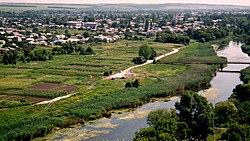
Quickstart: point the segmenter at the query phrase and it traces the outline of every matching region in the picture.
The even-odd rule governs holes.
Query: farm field
[[[0,95],[5,95],[4,99],[9,95],[10,97],[17,96],[21,96],[17,99],[24,99],[25,101],[25,96],[29,97],[46,98],[53,98],[67,94],[71,92],[83,92],[93,83],[101,79],[103,76],[104,71],[111,71],[115,73],[128,67],[133,65],[132,59],[138,56],[138,48],[142,43],[139,41],[131,41],[123,40],[115,43],[111,43],[91,44],[93,45],[88,44],[80,45],[85,47],[90,46],[92,47],[96,54],[92,56],[90,55],[85,56],[76,54],[68,55],[58,55],[54,56],[53,60],[47,60],[46,62],[38,61],[33,61],[29,63],[22,63],[20,62],[16,65],[0,65]],[[177,47],[173,44],[166,44],[153,42],[152,40],[148,39],[147,41],[150,46],[155,48],[159,55],[166,53],[170,51],[172,47]],[[34,101],[30,102],[40,102],[33,98]],[[42,48],[41,46],[36,48]],[[45,48],[49,50],[51,48]],[[0,97],[0,99],[4,100]],[[12,98],[12,100],[16,98]]]

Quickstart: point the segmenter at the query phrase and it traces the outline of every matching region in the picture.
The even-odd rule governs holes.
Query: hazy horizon
[[[142,4],[154,4],[173,3],[185,3],[210,4],[216,4],[233,5],[250,6],[250,1],[242,0],[235,1],[233,0],[219,0],[215,2],[214,0],[205,0],[201,2],[200,0],[161,0],[156,0],[152,1],[148,0],[128,0],[124,1],[118,0],[101,0],[103,1],[97,0],[90,0],[92,1],[86,0],[42,0],[44,1],[36,0],[0,0],[0,2],[13,3],[56,3],[75,4],[121,4],[125,3]]]

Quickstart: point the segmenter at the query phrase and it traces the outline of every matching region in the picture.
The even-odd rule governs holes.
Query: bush
[[[142,64],[146,62],[147,60],[142,56],[138,57],[137,57],[132,60],[132,62],[134,62],[136,64]]]

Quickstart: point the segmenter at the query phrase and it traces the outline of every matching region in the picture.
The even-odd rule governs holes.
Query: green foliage
[[[250,54],[250,45],[245,44],[241,46],[243,52],[248,54],[249,56]]]
[[[190,130],[188,134],[189,137],[197,139],[206,139],[206,138],[210,132],[211,134],[214,125],[214,121],[213,106],[207,102],[206,98],[205,98],[197,94],[195,94],[191,92],[187,92],[182,95],[180,102],[175,103],[175,108],[179,111],[178,115],[180,119],[180,121],[186,122]]]
[[[206,42],[213,40],[219,39],[225,37],[229,35],[229,31],[223,28],[217,29],[211,29],[213,28],[205,29],[199,29],[197,30],[189,28],[187,31],[187,35],[191,38],[201,42],[203,43]]]
[[[136,133],[134,141],[149,140],[153,141],[164,140],[173,141],[177,140],[176,134],[177,135],[179,129],[178,126],[178,116],[176,115],[176,111],[168,111],[165,109],[160,109],[156,111],[150,113],[148,117],[147,122],[150,126],[151,127],[147,128],[140,129],[140,131]]]
[[[234,90],[233,89],[233,93],[231,97],[232,98],[236,98],[237,100],[244,101],[249,101],[250,99],[250,84],[239,84],[239,86],[238,84]]]
[[[148,44],[142,44],[144,45],[140,46],[138,54],[140,56],[135,58],[131,61],[134,62],[136,64],[140,64],[144,63],[148,60],[151,59],[149,60],[153,60],[157,55],[157,53],[154,49],[154,48],[149,47]]]
[[[0,108],[10,108],[22,106],[31,105],[31,103],[20,100],[21,101],[4,101],[0,100]]]
[[[150,58],[152,50],[147,44],[143,44],[145,45],[140,46],[139,51],[138,55],[139,53],[139,56],[142,56],[147,60]]]
[[[14,51],[6,51],[3,56],[3,60],[2,60],[4,64],[16,64],[17,63],[18,55],[17,51],[13,50]]]
[[[84,38],[86,38],[90,37],[90,36],[89,32],[85,31],[86,32],[82,32],[84,33],[82,34]]]
[[[250,140],[250,126],[248,125],[232,124],[226,132],[222,134],[222,138],[221,138],[222,140],[233,141],[246,141]]]
[[[163,32],[164,33],[158,33],[156,37],[155,41],[159,42],[168,43],[178,43],[182,44],[187,45],[190,43],[190,38],[187,36],[176,34],[171,33],[167,33]]]
[[[229,101],[224,101],[226,102],[220,102],[216,103],[215,108],[215,120],[216,126],[221,127],[225,126],[226,127],[232,123],[235,123],[236,122],[236,118],[238,113],[238,110],[233,102]]]
[[[180,102],[177,102],[175,105],[178,112],[174,110],[169,111],[169,112],[165,109],[161,109],[150,113],[148,117],[147,122],[150,126],[149,128],[145,128],[136,133],[135,140],[183,140],[194,139],[205,140],[208,135],[213,127],[213,110],[212,105],[208,104],[208,101],[203,97],[197,94],[191,92],[187,92],[183,94]]]
[[[131,82],[132,81],[126,82],[125,86],[126,88],[130,87],[134,87],[138,88],[140,84],[139,80],[137,79],[135,79],[135,80]]]
[[[147,60],[142,56],[138,56],[140,57],[133,58],[132,62],[134,62],[136,64],[142,64],[146,62]]]
[[[56,126],[59,126],[63,122],[62,120],[58,118],[44,117],[35,117],[33,118],[22,118],[24,119],[20,122],[18,122],[6,125],[0,125],[0,128],[5,130],[0,130],[1,140],[14,140],[12,139],[21,140],[30,140],[36,137],[40,137],[45,135],[46,134]]]
[[[103,74],[103,76],[108,76],[112,74],[112,73],[111,69],[110,71],[105,71]]]

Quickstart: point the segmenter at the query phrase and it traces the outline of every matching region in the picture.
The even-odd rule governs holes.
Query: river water
[[[166,102],[159,102],[161,101],[147,103],[133,111],[122,114],[114,114],[109,118],[103,118],[88,124],[84,126],[75,126],[72,128],[67,128],[57,131],[50,135],[45,138],[48,140],[76,140],[99,141],[119,141],[123,140],[125,141],[133,139],[135,132],[141,130],[139,128],[148,127],[146,122],[147,116],[150,111],[156,110],[160,108],[170,108],[180,99],[177,97],[172,97],[170,101]],[[235,86],[242,83],[239,78],[240,74],[239,73],[217,72],[217,74],[210,83],[211,84],[211,88],[197,92],[206,97],[210,102],[214,104],[220,101],[225,101],[231,95],[233,90]],[[217,52],[217,56],[222,56],[227,58],[229,62],[250,62],[250,57],[246,54],[241,51],[241,43],[234,42],[230,42],[227,46]],[[250,65],[242,64],[229,64],[222,70],[233,71],[239,71],[245,68]]]

